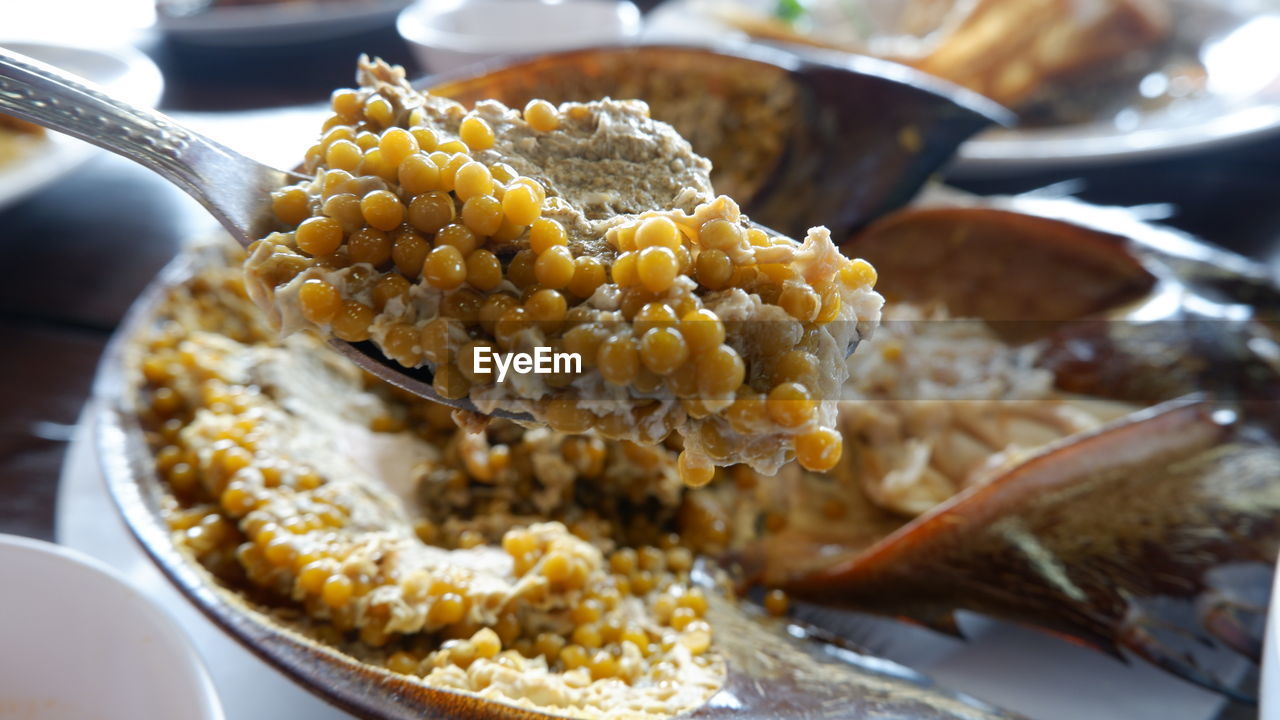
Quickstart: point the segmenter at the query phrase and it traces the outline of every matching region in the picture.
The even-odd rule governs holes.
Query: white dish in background
[[[194,45],[225,47],[265,47],[321,41],[390,26],[396,16],[411,0],[302,0],[295,2],[277,2],[246,6],[214,7],[205,11],[183,16],[158,15],[157,27],[172,38]]]
[[[961,145],[947,172],[952,176],[989,176],[1087,166],[1105,166],[1167,157],[1239,143],[1280,132],[1280,53],[1274,47],[1280,35],[1280,4],[1272,0],[1172,0],[1180,19],[1178,43],[1198,49],[1198,60],[1207,72],[1206,92],[1173,101],[1158,110],[1126,109],[1091,122],[1027,128],[992,128]],[[719,20],[715,13],[715,5],[728,1],[761,11],[773,6],[773,0],[669,0],[647,16],[646,39],[714,37],[749,42],[747,35]],[[1154,72],[1142,84],[1147,92],[1158,91],[1164,73]],[[1141,99],[1142,87],[1134,87],[1134,103]],[[804,47],[788,46],[794,52],[805,53]]]
[[[109,94],[145,107],[152,107],[161,99],[163,80],[159,70],[151,60],[139,52],[128,48],[112,49],[89,49],[42,43],[0,40],[0,47],[25,55],[83,77]],[[19,155],[0,165],[0,210],[72,171],[99,150],[86,143],[54,132],[46,132],[43,137],[33,137]]]
[[[400,13],[396,28],[429,73],[438,73],[494,58],[525,55],[628,40],[636,36],[641,28],[640,14],[636,5],[628,0],[420,0]]]
[[[200,656],[174,621],[102,562],[52,543],[0,534],[0,609],[0,716],[33,720],[140,720],[170,718],[194,720],[222,720],[224,716]]]

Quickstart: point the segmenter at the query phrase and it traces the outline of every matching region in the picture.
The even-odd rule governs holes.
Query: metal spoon
[[[261,164],[184,127],[158,112],[132,105],[105,94],[82,79],[34,59],[0,48],[0,112],[56,130],[106,149],[154,171],[201,203],[242,245],[247,245],[273,229],[274,221],[269,200],[269,192],[298,179],[296,175]]]

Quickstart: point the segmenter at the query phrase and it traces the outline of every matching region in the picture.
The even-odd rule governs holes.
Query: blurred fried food
[[[901,59],[917,68],[974,90],[1009,107],[1018,108],[1036,99],[1056,84],[1083,75],[1107,73],[1111,65],[1131,54],[1157,46],[1170,35],[1171,23],[1169,9],[1162,0],[981,0],[932,52],[918,59]]]
[[[901,62],[976,91],[1026,115],[1044,116],[1061,121],[1079,118],[1079,102],[1071,100],[1096,88],[1139,77],[1155,65],[1160,50],[1172,34],[1173,14],[1167,0],[910,0],[906,2],[823,0],[778,0],[771,16],[752,11],[743,5],[720,5],[713,11],[719,18],[755,37],[874,55]]]

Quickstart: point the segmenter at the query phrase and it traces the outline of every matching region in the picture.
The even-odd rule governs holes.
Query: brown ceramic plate
[[[430,688],[416,681],[364,663],[311,640],[292,627],[288,618],[250,600],[242,591],[224,585],[176,545],[162,510],[167,488],[153,470],[153,459],[136,414],[136,390],[129,367],[131,349],[154,323],[168,289],[186,280],[202,264],[219,253],[196,250],[179,256],[138,299],[105,353],[96,380],[98,447],[109,489],[131,532],[162,571],[188,599],[224,631],[308,690],[360,717],[386,719],[434,717],[548,717],[522,708],[481,701],[462,693]],[[973,700],[932,688],[928,681],[909,670],[857,652],[836,637],[836,645],[792,638],[804,630],[798,626],[770,625],[723,606],[716,608],[718,646],[730,657],[728,678],[723,690],[692,716],[792,717],[797,710],[819,704],[869,717],[896,717],[909,708],[908,717],[943,718],[997,718],[1009,716]],[[1085,224],[1113,229],[1147,246],[1158,245],[1166,261],[1183,266],[1183,273],[1243,299],[1255,288],[1268,287],[1264,272],[1250,261],[1141,222],[1122,212],[1093,208],[1069,201],[1014,199],[997,205],[1045,216],[1067,216]],[[879,703],[892,714],[884,715],[874,710]]]

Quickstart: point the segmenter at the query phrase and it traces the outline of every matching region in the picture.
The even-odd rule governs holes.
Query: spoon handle
[[[154,171],[196,199],[244,244],[262,235],[270,223],[266,193],[289,182],[288,174],[262,165],[184,127],[160,113],[112,98],[79,78],[31,58],[0,48],[0,111],[97,145]]]

